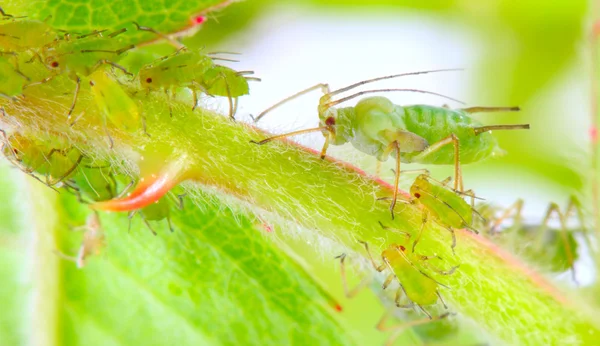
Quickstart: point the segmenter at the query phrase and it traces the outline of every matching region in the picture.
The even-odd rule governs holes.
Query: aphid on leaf
[[[577,198],[572,195],[563,213],[557,203],[550,203],[540,223],[532,223],[525,221],[522,214],[523,200],[519,200],[510,207],[498,213],[498,208],[489,208],[489,214],[488,233],[492,240],[530,261],[534,262],[556,273],[570,270],[573,282],[578,283],[574,264],[579,255],[579,247],[575,235],[581,233],[589,249],[594,249],[585,224],[585,220],[581,204]],[[569,221],[574,211],[578,220],[577,226],[569,227]],[[511,225],[502,229],[505,221],[511,217],[513,221]],[[553,215],[557,217],[558,225],[552,226]]]
[[[24,172],[50,187],[56,186],[72,175],[83,158],[82,153],[77,149],[71,146],[64,147],[64,143],[54,147],[46,143],[29,138],[17,133],[8,137],[4,131],[0,130],[3,142],[1,148],[4,155],[9,161]],[[43,182],[36,174],[46,177]]]
[[[438,290],[440,286],[445,287],[421,269],[429,269],[441,275],[451,275],[459,266],[455,266],[446,271],[440,269],[430,263],[431,260],[443,260],[438,256],[426,256],[408,252],[403,245],[393,244],[382,252],[383,264],[377,265],[371,254],[367,243],[361,242],[365,247],[371,263],[378,273],[388,269],[390,273],[383,285],[384,290],[396,279],[400,286],[397,291],[395,297],[396,306],[402,308],[411,308],[418,307],[427,317],[426,319],[404,323],[396,326],[384,327],[385,321],[390,317],[390,313],[385,314],[376,327],[382,331],[389,330],[395,330],[386,344],[392,344],[399,334],[407,328],[441,319],[448,317],[451,313],[447,313],[434,317],[423,307],[436,304],[439,298],[445,308],[447,307]],[[346,254],[335,257],[340,259],[340,267],[343,284],[346,296],[350,298],[357,294],[369,281],[365,280],[355,288],[351,290],[348,288],[345,267]],[[402,304],[402,297],[406,297],[408,303]]]
[[[130,221],[138,212],[143,221],[153,234],[157,235],[149,221],[160,221],[166,219],[170,230],[172,233],[174,230],[170,218],[172,205],[175,203],[178,209],[183,209],[184,205],[183,198],[186,195],[176,195],[171,192],[157,201],[141,209],[129,213]]]
[[[125,28],[103,36],[103,31],[98,31],[85,35],[71,38],[69,34],[46,49],[44,53],[45,57],[45,63],[55,74],[38,83],[44,83],[61,74],[66,73],[70,78],[76,82],[76,87],[74,93],[73,101],[68,113],[68,121],[70,122],[71,116],[76,104],[80,88],[81,78],[89,76],[100,67],[107,64],[112,66],[122,71],[126,74],[133,76],[125,68],[116,63],[123,53],[135,47],[132,45],[124,45],[117,36],[127,31]]]
[[[76,256],[72,256],[66,255],[59,251],[56,253],[63,258],[75,262],[78,268],[83,268],[86,264],[87,257],[94,255],[99,255],[105,246],[105,236],[101,225],[99,216],[96,211],[89,215],[85,225],[73,228],[72,231],[84,231],[82,243]]]
[[[124,130],[131,132],[137,130],[140,126],[141,119],[137,104],[123,89],[120,85],[109,76],[105,70],[98,69],[89,76],[91,89],[95,102],[99,109],[103,117],[103,124],[109,140],[111,149],[114,145],[106,126],[106,118],[116,126]]]
[[[361,91],[334,101],[334,96],[369,83],[404,76],[446,71],[456,71],[456,69],[448,69],[407,73],[381,77],[363,81],[332,91],[327,84],[318,84],[293,95],[277,103],[264,111],[255,118],[255,122],[259,121],[265,114],[285,103],[312,90],[320,89],[326,94],[320,98],[318,109],[320,121],[319,127],[292,132],[252,142],[261,145],[276,139],[313,132],[322,132],[326,139],[320,157],[324,158],[329,144],[340,145],[349,142],[357,149],[382,161],[386,161],[391,154],[396,160],[394,190],[390,210],[393,218],[393,211],[397,198],[400,169],[400,162],[411,163],[454,165],[455,190],[463,190],[462,176],[459,163],[474,163],[503,152],[498,146],[497,140],[491,135],[491,130],[529,129],[529,124],[515,125],[500,125],[484,126],[469,115],[478,112],[519,111],[519,107],[475,107],[460,109],[422,105],[402,106],[393,104],[390,100],[384,97],[370,97],[362,99],[353,107],[335,108],[338,104],[368,93],[398,91],[430,94],[458,101],[436,93],[414,89],[380,89]]]

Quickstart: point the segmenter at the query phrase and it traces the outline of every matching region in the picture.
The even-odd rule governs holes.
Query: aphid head
[[[348,142],[351,138],[352,129],[350,122],[352,115],[347,113],[352,112],[352,108],[342,108],[338,109],[332,107],[320,112],[319,113],[320,122],[319,127],[325,127],[328,129],[323,131],[323,136],[330,136],[333,145],[340,145]]]

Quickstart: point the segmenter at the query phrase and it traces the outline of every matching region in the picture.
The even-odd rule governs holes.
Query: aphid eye
[[[148,83],[152,83],[152,78],[147,78],[146,81]]]
[[[416,198],[420,198],[421,196],[421,194],[419,193],[415,193],[414,195]]]
[[[95,86],[94,82],[92,81],[90,81],[90,86]]]
[[[335,125],[335,118],[333,117],[328,117],[325,122],[326,125],[329,126]]]
[[[399,249],[403,252],[406,250],[404,246],[399,246]]]
[[[51,63],[51,65],[53,68],[57,68],[59,65],[60,64],[56,61],[55,61]]]

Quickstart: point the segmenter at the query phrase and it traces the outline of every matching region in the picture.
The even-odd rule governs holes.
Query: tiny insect
[[[182,210],[184,206],[183,197],[186,195],[176,195],[170,191],[168,194],[157,201],[141,209],[129,213],[130,222],[137,213],[139,213],[143,221],[153,234],[158,235],[148,221],[160,221],[166,219],[170,230],[172,233],[174,230],[170,218],[172,203],[176,202],[177,207]]]
[[[105,246],[105,236],[101,224],[99,216],[97,212],[93,212],[88,218],[85,225],[73,228],[72,231],[84,231],[82,243],[76,256],[69,256],[59,251],[55,252],[62,258],[75,262],[78,268],[82,268],[85,267],[88,257],[94,255],[99,255]]]
[[[576,270],[574,264],[579,255],[579,247],[575,235],[581,233],[589,249],[593,249],[592,242],[589,236],[581,203],[574,195],[569,200],[564,213],[557,203],[552,203],[548,206],[541,223],[532,223],[525,221],[522,212],[524,201],[519,200],[498,215],[499,208],[492,208],[488,206],[489,221],[487,225],[488,233],[492,240],[522,256],[526,259],[542,266],[555,273],[559,273],[570,270],[573,282],[578,283]],[[574,211],[578,220],[577,226],[569,228],[569,220]],[[499,231],[503,226],[505,221],[512,217],[512,224]],[[552,226],[553,215],[558,217],[558,227]]]
[[[71,178],[64,182],[65,188],[75,194],[80,202],[86,204],[94,202],[109,200],[117,196],[117,181],[111,169],[110,165],[90,165],[87,160],[78,166],[76,173],[71,176]]]
[[[103,117],[103,124],[110,143],[110,148],[112,148],[114,143],[108,131],[106,124],[106,119],[118,127],[130,132],[137,130],[140,126],[140,121],[141,117],[137,104],[123,89],[119,84],[102,69],[98,69],[89,76],[91,89],[95,102],[99,109]]]
[[[193,111],[198,105],[198,92],[203,92],[208,95],[227,97],[229,102],[229,118],[234,119],[238,97],[249,94],[248,81],[260,81],[259,78],[246,76],[254,73],[251,71],[236,71],[230,68],[213,63],[218,60],[236,62],[234,60],[217,56],[219,54],[236,54],[227,52],[202,53],[201,51],[189,50],[180,43],[151,28],[141,26],[134,22],[138,30],[148,31],[158,35],[179,49],[175,52],[162,58],[140,69],[139,76],[142,86],[148,90],[163,89],[169,96],[176,88],[185,87],[191,89],[194,99]]]
[[[334,96],[369,83],[405,76],[437,72],[454,71],[459,69],[446,69],[406,73],[386,76],[363,81],[332,91],[327,84],[321,83],[299,92],[277,103],[264,111],[255,118],[256,123],[270,111],[295,98],[320,88],[325,95],[320,98],[318,109],[320,122],[319,127],[296,131],[251,142],[256,144],[263,145],[276,139],[313,132],[322,132],[325,138],[325,142],[321,152],[321,158],[325,157],[329,144],[340,145],[349,142],[357,149],[382,161],[386,161],[392,153],[395,157],[396,161],[393,197],[389,208],[393,217],[397,198],[401,162],[443,165],[454,164],[454,190],[464,191],[460,164],[477,162],[489,157],[498,155],[503,152],[499,147],[497,141],[491,134],[491,130],[529,129],[529,124],[511,125],[497,125],[485,126],[469,116],[474,112],[518,111],[519,107],[474,107],[459,109],[422,105],[402,106],[393,104],[390,100],[384,97],[370,97],[362,99],[354,107],[334,108],[339,104],[368,93],[400,91],[424,93],[442,97],[459,102],[458,100],[436,93],[417,89],[378,89],[361,91],[333,101]]]
[[[0,13],[5,21],[0,23],[0,47],[3,52],[21,52],[30,51],[39,54],[44,47],[51,44],[59,38],[59,33],[46,23],[42,21],[21,18],[17,18],[11,15],[7,14],[0,8]]]
[[[45,83],[64,73],[76,82],[73,100],[68,112],[68,122],[71,122],[71,117],[76,104],[80,88],[81,80],[81,76],[89,76],[100,67],[107,64],[120,70],[127,75],[134,76],[129,72],[116,62],[122,55],[122,54],[135,47],[132,45],[125,45],[119,40],[117,36],[127,31],[126,28],[119,30],[104,36],[102,31],[96,31],[92,33],[71,38],[69,34],[62,39],[47,47],[44,52],[46,66],[54,72],[54,74],[37,83]]]
[[[22,94],[24,86],[29,82],[29,78],[24,75],[18,70],[6,59],[0,55],[0,96],[10,100],[14,100],[16,96],[18,96]]]
[[[382,252],[383,264],[378,265],[373,258],[366,242],[361,242],[365,248],[371,263],[379,273],[387,269],[391,272],[382,285],[385,290],[395,278],[400,286],[396,292],[395,299],[396,306],[402,308],[413,308],[417,306],[428,318],[390,327],[384,327],[385,322],[390,316],[391,311],[384,315],[376,327],[381,330],[395,330],[386,344],[392,344],[403,329],[445,318],[452,314],[447,313],[434,317],[423,307],[436,304],[439,298],[445,308],[447,307],[440,294],[438,288],[447,286],[440,283],[424,272],[418,265],[436,272],[441,275],[451,275],[459,266],[455,266],[446,271],[440,269],[428,262],[432,260],[443,260],[438,256],[425,256],[407,252],[403,245],[393,244]],[[345,293],[347,297],[351,298],[370,282],[364,279],[356,288],[351,290],[348,288],[345,269],[345,262],[346,254],[335,257],[340,259],[340,269]],[[402,304],[401,300],[404,295],[408,301],[408,304]],[[384,229],[388,228],[381,225]],[[396,232],[405,233],[400,231]]]
[[[83,158],[82,153],[77,149],[71,146],[64,146],[64,144],[60,144],[55,147],[16,133],[9,137],[6,135],[5,131],[0,130],[2,138],[2,145],[1,149],[5,157],[14,165],[30,176],[52,188],[60,184],[74,173]],[[46,177],[43,182],[36,174]]]
[[[408,201],[408,203],[422,206],[422,224],[419,232],[412,246],[412,252],[414,252],[416,246],[420,240],[425,226],[431,220],[449,231],[452,235],[452,251],[457,244],[454,229],[469,229],[476,233],[479,233],[473,226],[473,215],[479,215],[475,209],[464,200],[464,196],[470,196],[474,198],[474,194],[470,191],[463,193],[450,189],[446,186],[449,182],[449,178],[442,182],[436,182],[427,174],[421,174],[415,180],[410,189],[410,193],[411,197]]]

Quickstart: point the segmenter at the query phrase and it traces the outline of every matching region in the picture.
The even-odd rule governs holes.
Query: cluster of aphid
[[[161,57],[137,49],[127,41],[128,27],[111,33],[101,30],[83,34],[54,29],[45,22],[7,14],[0,7],[0,116],[6,116],[6,108],[18,109],[19,103],[37,88],[45,87],[66,76],[71,82],[72,101],[64,118],[71,126],[76,122],[74,116],[81,89],[88,88],[94,103],[100,113],[112,147],[112,140],[106,129],[107,120],[124,131],[145,130],[144,116],[139,105],[140,100],[122,85],[138,83],[138,88],[147,92],[162,91],[171,99],[180,90],[188,90],[194,97],[193,110],[198,105],[198,92],[213,97],[227,97],[229,104],[229,117],[234,120],[238,97],[249,94],[248,81],[260,79],[250,76],[253,71],[237,71],[216,62],[221,61],[236,61],[219,55],[232,53],[204,53],[200,50],[191,50],[151,28],[132,23],[133,30],[149,31],[178,47],[172,54]],[[39,181],[56,190],[65,189],[76,194],[80,202],[89,203],[111,200],[125,194],[133,182],[118,193],[118,182],[109,163],[98,164],[70,143],[63,134],[53,133],[42,138],[25,133],[18,128],[10,134],[0,129],[2,153],[12,164]],[[138,212],[148,227],[156,234],[148,221],[167,220],[172,231],[169,217],[172,206],[183,207],[182,196],[170,193],[154,203],[129,214],[131,218]],[[84,243],[76,259],[81,267],[87,255],[94,253],[103,242],[86,238],[102,239],[102,234],[98,217],[88,221]],[[65,84],[56,84],[62,89]]]
[[[352,143],[357,149],[384,162],[391,156],[396,161],[393,191],[390,206],[392,220],[397,202],[420,206],[423,223],[419,230],[394,231],[406,235],[406,244],[392,244],[381,253],[383,264],[377,265],[369,250],[368,244],[363,243],[371,262],[377,271],[390,270],[390,274],[384,284],[385,289],[395,278],[399,284],[395,304],[404,307],[418,307],[432,320],[432,315],[422,307],[443,301],[437,288],[446,287],[427,272],[450,276],[457,268],[439,269],[444,260],[436,255],[429,256],[418,253],[416,249],[426,224],[432,221],[452,233],[452,251],[456,245],[454,229],[496,229],[510,213],[495,219],[496,209],[482,217],[473,206],[474,193],[464,188],[460,165],[480,161],[503,152],[490,131],[496,130],[529,129],[527,124],[485,126],[472,118],[470,114],[481,112],[518,111],[519,107],[475,107],[456,109],[426,105],[400,106],[383,97],[362,98],[354,107],[335,108],[339,104],[368,93],[397,91],[425,93],[457,100],[435,93],[413,89],[379,89],[362,91],[337,99],[333,97],[369,83],[410,75],[453,70],[436,70],[386,76],[363,81],[332,91],[327,84],[318,84],[289,97],[269,108],[256,117],[257,122],[267,113],[294,98],[319,88],[324,92],[318,107],[320,123],[318,127],[275,136],[253,143],[261,145],[276,139],[312,132],[322,132],[326,140],[320,155],[325,157],[328,146]],[[88,87],[105,125],[108,120],[120,129],[135,131],[145,127],[144,117],[137,102],[121,85],[123,79],[148,92],[160,90],[170,97],[183,88],[193,93],[193,110],[198,105],[198,93],[228,98],[229,116],[234,119],[238,97],[248,94],[252,71],[239,71],[220,65],[216,61],[233,61],[218,55],[189,49],[150,28],[132,22],[134,30],[150,31],[179,48],[170,55],[158,58],[136,50],[126,39],[127,27],[111,33],[100,31],[83,34],[55,30],[44,22],[11,16],[0,9],[0,106],[19,102],[30,90],[52,82],[59,76],[67,76],[72,82],[72,101],[64,117],[72,124],[81,87]],[[128,186],[117,192],[119,185],[110,166],[96,163],[58,134],[49,135],[47,139],[32,139],[18,132],[8,135],[0,129],[2,136],[2,152],[14,165],[52,188],[64,188],[76,194],[81,202],[87,203],[111,200],[125,194]],[[449,186],[451,179],[437,181],[427,174],[420,174],[410,188],[410,197],[402,197],[398,192],[401,162],[454,166],[454,186]],[[94,212],[84,228],[87,232],[77,257],[62,256],[75,260],[79,266],[104,243],[99,219]],[[182,208],[182,197],[169,193],[158,201],[138,210],[144,221],[152,229],[148,221],[168,219],[170,229],[169,215],[173,203]],[[352,297],[358,290],[349,290],[346,285],[343,254],[340,258],[346,294]],[[135,70],[122,63],[127,54],[132,61],[142,61]],[[574,249],[569,248],[570,268],[573,263]],[[566,217],[559,213],[564,230]],[[548,213],[542,227],[546,225],[553,208]],[[408,298],[408,304],[401,304],[401,297]],[[35,80],[27,71],[36,70]],[[464,200],[467,196],[472,198],[471,205]],[[445,318],[448,313],[436,317]]]

